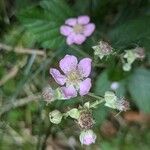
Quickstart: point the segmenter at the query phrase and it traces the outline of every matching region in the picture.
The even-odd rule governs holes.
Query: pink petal
[[[80,45],[86,40],[86,37],[84,35],[80,34],[76,34],[75,36],[74,34],[74,43]]]
[[[65,36],[67,36],[72,33],[73,29],[71,27],[63,25],[63,26],[60,27],[60,33]]]
[[[72,55],[66,55],[62,60],[61,58],[59,65],[62,71],[66,74],[71,71],[75,69],[76,69],[77,65],[78,62],[76,57]]]
[[[90,20],[89,16],[79,16],[78,19],[78,24],[84,25],[89,23]]]
[[[77,92],[75,88],[72,86],[68,87],[61,87],[61,89],[63,93],[65,98],[68,99],[72,98],[77,96]]]
[[[80,73],[82,76],[83,77],[88,77],[90,75],[91,69],[91,64],[92,60],[89,58],[85,58],[81,60],[78,65],[78,69]]]
[[[60,85],[64,85],[66,81],[66,77],[59,72],[60,71],[54,68],[51,68],[50,71],[50,73],[56,82]]]
[[[92,79],[88,78],[86,79],[80,83],[80,88],[79,92],[81,96],[83,96],[87,94],[88,94],[89,90],[90,92],[91,86],[91,80]]]
[[[90,36],[94,31],[95,29],[95,25],[96,24],[90,23],[84,26],[84,30],[83,34],[86,36]]]
[[[77,19],[75,18],[69,18],[71,19],[67,19],[65,22],[65,24],[72,26],[75,26],[77,23]]]
[[[74,42],[73,37],[70,35],[68,36],[66,41],[68,45],[72,45]]]

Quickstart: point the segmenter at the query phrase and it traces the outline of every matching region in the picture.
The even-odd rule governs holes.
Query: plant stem
[[[104,98],[103,96],[98,96],[94,94],[89,92],[88,95],[92,97],[100,100]]]
[[[100,100],[98,100],[92,103],[91,102],[90,108],[94,108],[98,105],[104,102],[106,100],[102,99]]]

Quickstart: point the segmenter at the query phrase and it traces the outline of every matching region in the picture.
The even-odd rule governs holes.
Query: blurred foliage
[[[55,87],[55,83],[49,78],[49,70],[50,66],[58,66],[58,60],[68,53],[77,55],[79,58],[89,56],[93,57],[93,51],[91,47],[96,44],[101,39],[109,41],[112,46],[115,50],[119,54],[125,50],[139,46],[146,48],[146,57],[142,62],[138,61],[134,63],[133,68],[130,72],[126,73],[122,70],[122,65],[117,56],[111,56],[107,59],[103,59],[97,63],[91,75],[93,80],[93,92],[98,95],[103,95],[106,90],[111,90],[111,84],[117,81],[120,86],[115,92],[120,97],[127,97],[131,103],[131,110],[149,114],[150,110],[150,70],[149,72],[150,64],[150,1],[148,0],[95,0],[52,0],[0,0],[0,43],[7,44],[13,48],[17,47],[35,49],[41,49],[46,53],[46,57],[40,56],[33,54],[29,55],[16,53],[12,51],[0,50],[0,83],[6,76],[10,74],[13,67],[17,66],[18,70],[15,75],[2,85],[0,85],[0,110],[8,104],[12,104],[21,98],[40,93],[45,86],[49,84]],[[66,148],[64,145],[69,137],[78,138],[79,130],[74,121],[70,121],[64,120],[60,126],[55,126],[49,123],[48,113],[54,109],[58,109],[64,112],[73,106],[76,107],[84,103],[84,101],[93,100],[90,96],[82,99],[75,98],[71,100],[63,101],[56,101],[50,105],[46,106],[42,98],[37,102],[33,102],[18,108],[12,109],[0,116],[0,150],[9,150],[11,145],[15,149],[48,149],[48,145],[53,149],[58,149],[57,145],[62,145],[60,149],[73,149],[71,146]],[[144,123],[140,121],[127,123],[125,126],[120,123],[125,122],[124,115],[121,115],[121,121],[116,117],[115,119],[119,125],[115,134],[111,137],[103,135],[100,130],[106,120],[109,120],[113,122],[110,118],[111,111],[101,105],[93,113],[96,120],[95,129],[97,131],[98,139],[95,145],[90,146],[89,149],[101,150],[134,150],[141,149],[148,150],[150,146],[149,122]],[[59,32],[59,28],[67,18],[86,14],[92,18],[90,20],[96,24],[96,32],[81,46],[74,46],[70,47],[66,45],[65,38]],[[77,140],[77,144],[74,149],[83,149]],[[50,144],[46,141],[50,138]],[[112,110],[112,113],[117,113]],[[59,138],[63,136],[61,140]],[[58,141],[60,140],[61,144]]]

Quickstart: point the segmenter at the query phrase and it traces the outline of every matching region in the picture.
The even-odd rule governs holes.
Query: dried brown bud
[[[100,41],[99,44],[100,49],[106,54],[110,54],[108,53],[112,52],[112,48],[111,45],[108,45],[110,44],[104,41]]]
[[[141,47],[137,47],[136,49],[135,47],[135,51],[136,53],[138,58],[142,60],[143,59],[145,58],[145,49]]]
[[[130,104],[129,106],[129,102],[125,100],[122,98],[122,99],[117,101],[116,104],[116,108],[121,111],[125,111],[129,110]]]
[[[114,48],[110,47],[112,46],[107,43],[107,42],[101,41],[98,43],[98,45],[92,47],[94,50],[94,54],[100,57],[101,60],[103,57],[108,55],[112,53],[112,49]]]
[[[45,101],[50,102],[54,100],[54,92],[52,88],[50,87],[45,87],[43,90],[42,94]]]
[[[79,117],[78,122],[79,126],[83,129],[91,129],[92,128],[94,124],[94,120],[92,116],[91,112],[87,111],[83,111],[83,113],[82,111]]]

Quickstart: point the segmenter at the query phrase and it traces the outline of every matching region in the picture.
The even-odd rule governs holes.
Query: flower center
[[[82,33],[84,28],[82,25],[77,24],[77,25],[74,26],[73,29],[75,33]]]
[[[72,70],[74,71],[69,72],[67,75],[68,82],[73,84],[77,84],[81,79],[80,73],[76,70]]]

